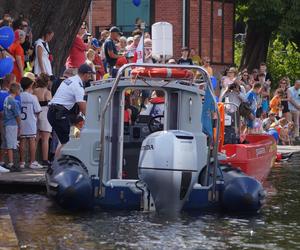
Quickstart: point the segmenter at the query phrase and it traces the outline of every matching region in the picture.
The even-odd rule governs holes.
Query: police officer
[[[72,77],[66,79],[62,82],[50,103],[49,102],[48,120],[56,134],[59,140],[60,144],[57,148],[56,153],[57,158],[60,154],[61,148],[69,141],[70,127],[70,111],[77,102],[79,109],[81,113],[85,115],[86,109],[86,103],[84,99],[84,83],[88,81],[91,77],[91,74],[95,74],[91,67],[86,64],[82,64],[78,70],[78,74]]]

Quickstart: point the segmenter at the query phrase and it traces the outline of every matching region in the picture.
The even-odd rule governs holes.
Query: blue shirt
[[[16,100],[10,96],[7,96],[4,101],[3,110],[4,115],[3,116],[3,120],[4,126],[17,126],[17,122],[16,119],[19,115],[20,117],[20,107],[17,100]]]
[[[288,90],[290,93],[292,99],[299,105],[300,105],[300,98],[299,94],[300,95],[299,91],[294,88],[296,87],[291,87],[289,88],[288,89]],[[288,102],[288,106],[290,111],[298,111],[298,110],[292,103]]]
[[[118,52],[115,45],[114,41],[109,37],[108,40],[107,38],[104,44],[104,50],[107,63],[112,67],[116,65],[117,60],[118,59],[112,58],[109,56],[108,51],[113,51],[113,52],[116,56],[118,53]]]
[[[257,95],[254,91],[253,93],[253,90],[250,90],[247,94],[246,96],[247,100],[250,105],[251,109],[253,113],[256,113],[257,107]]]
[[[3,111],[4,101],[7,96],[9,96],[9,92],[5,90],[0,90],[0,112],[2,112]],[[21,110],[21,100],[20,96],[16,96],[16,98],[14,99],[16,99],[18,104]]]

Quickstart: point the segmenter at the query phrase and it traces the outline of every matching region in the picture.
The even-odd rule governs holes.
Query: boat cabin
[[[138,79],[122,78],[119,83],[104,116],[104,139],[103,168],[99,170],[100,133],[101,129],[101,115],[109,96],[114,83],[114,79],[95,82],[94,85],[85,90],[88,96],[87,105],[86,123],[80,134],[80,138],[73,138],[62,150],[62,155],[70,155],[80,160],[86,167],[90,176],[99,176],[103,183],[112,183],[113,180],[126,181],[132,180],[136,181],[138,178],[138,166],[141,147],[143,140],[149,135],[154,132],[162,130],[183,130],[193,133],[197,141],[197,145],[202,145],[197,149],[199,160],[202,164],[201,169],[205,166],[208,152],[207,139],[206,135],[202,131],[201,117],[202,107],[202,96],[204,92],[197,86],[180,80]]]

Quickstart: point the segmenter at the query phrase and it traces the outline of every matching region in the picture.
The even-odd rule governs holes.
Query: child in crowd
[[[278,125],[276,126],[279,137],[279,144],[282,145],[289,145],[289,140],[290,142],[289,135],[288,122],[286,118],[282,118],[278,121]]]
[[[25,143],[29,141],[29,146],[30,158],[29,167],[33,169],[37,169],[44,168],[35,160],[36,148],[37,122],[37,116],[42,110],[37,97],[32,94],[34,81],[27,77],[23,77],[20,82],[23,90],[21,94],[21,115],[20,138],[20,168],[25,168]]]
[[[13,151],[17,149],[18,143],[17,137],[19,132],[20,124],[20,113],[21,113],[19,105],[15,99],[16,96],[20,95],[20,86],[16,83],[12,83],[9,89],[10,95],[5,98],[3,108],[3,124],[2,143],[1,148],[7,150],[8,160],[8,169],[11,171],[19,171],[19,168],[14,165],[13,158]],[[5,172],[4,169],[2,169],[2,172]]]
[[[84,124],[84,118],[82,116],[78,115],[75,120],[75,122],[73,126],[71,128],[71,137],[74,138],[79,138],[80,136],[81,129],[83,128]]]
[[[284,90],[280,88],[278,89],[277,89],[273,98],[271,99],[270,104],[271,112],[276,114],[277,117],[280,118],[282,117],[282,104],[281,106],[282,99],[284,95]]]
[[[182,54],[181,58],[178,60],[178,64],[183,65],[193,65],[192,59],[190,58],[189,57],[189,49],[187,47],[183,47],[182,50],[181,54]]]

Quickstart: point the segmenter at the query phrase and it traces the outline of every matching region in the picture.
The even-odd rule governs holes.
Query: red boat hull
[[[227,144],[223,146],[221,151],[227,155],[227,159],[220,162],[223,164],[228,164],[232,166],[240,169],[248,175],[253,177],[262,182],[268,175],[276,159],[277,147],[276,142],[272,136],[260,134],[254,134],[252,135],[247,135],[246,140],[250,143],[246,144]]]

